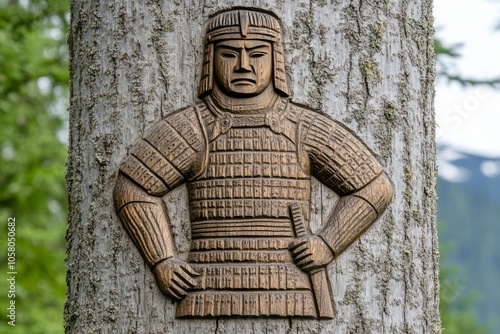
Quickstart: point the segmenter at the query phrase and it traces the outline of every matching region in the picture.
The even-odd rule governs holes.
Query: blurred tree
[[[338,119],[362,132],[371,147],[381,153],[397,189],[394,204],[368,234],[337,262],[336,292],[346,292],[336,299],[339,319],[333,322],[321,321],[314,324],[296,319],[220,320],[189,321],[174,319],[175,305],[161,294],[149,269],[139,255],[113,212],[112,191],[119,165],[132,141],[144,135],[143,130],[161,117],[191,102],[195,94],[197,77],[193,68],[204,62],[201,40],[205,20],[218,10],[228,9],[229,2],[218,1],[126,2],[112,0],[105,2],[72,0],[70,36],[71,76],[70,141],[67,180],[70,196],[70,209],[68,223],[68,299],[65,310],[67,333],[103,332],[130,333],[237,332],[246,333],[273,332],[328,333],[409,332],[430,333],[439,331],[437,249],[435,213],[435,143],[427,139],[434,134],[432,100],[434,90],[432,8],[432,0],[413,1],[410,8],[405,0],[371,2],[363,1],[345,2],[305,0],[237,1],[240,5],[259,6],[278,13],[284,24],[288,71],[297,100],[332,115],[336,109]],[[183,192],[171,192],[167,201],[178,249],[188,250],[190,246],[185,234],[189,227],[180,212],[188,213],[185,188]],[[332,195],[316,187],[314,194],[316,206],[315,223],[333,206]],[[218,210],[223,215],[239,217],[238,210]],[[412,16],[394,15],[394,8],[412,12]],[[338,19],[328,21],[325,12]],[[341,103],[333,98],[337,93]]]
[[[0,223],[1,229],[0,248],[3,254],[0,259],[2,271],[0,283],[2,317],[0,333],[63,333],[63,305],[65,294],[64,236],[67,207],[67,196],[64,181],[64,167],[66,156],[66,110],[68,91],[67,49],[65,39],[68,22],[67,17],[68,5],[66,1],[49,0],[45,1],[26,0],[22,1],[0,0]],[[7,325],[6,310],[8,304],[6,278],[6,237],[8,217],[16,217],[16,328]]]
[[[477,317],[473,304],[478,295],[473,291],[467,290],[466,283],[466,279],[459,265],[443,265],[441,262],[440,269],[440,310],[443,332],[445,334],[486,334],[490,332],[488,326],[481,324]],[[444,244],[440,243],[440,254],[444,258],[452,246],[451,244]],[[441,229],[443,225],[441,221],[439,225]]]
[[[476,292],[472,291],[466,292],[465,285],[466,279],[461,269],[461,265],[443,265],[443,261],[451,245],[440,242],[440,251],[442,259],[440,262],[440,311],[443,329],[443,333],[450,334],[467,334],[472,333],[476,334],[489,333],[489,327],[481,323],[474,308],[474,303],[477,298]],[[439,38],[435,36],[435,54],[437,66],[437,79],[443,79],[448,81],[448,83],[458,83],[464,86],[476,86],[481,85],[496,88],[500,82],[500,78],[486,79],[477,79],[464,77],[456,73],[453,69],[455,60],[461,56],[459,50],[463,44],[448,45]],[[443,222],[438,222],[440,229],[440,235],[443,226]]]
[[[435,52],[437,67],[437,80],[442,79],[446,80],[450,83],[454,82],[464,86],[484,85],[494,87],[500,83],[500,78],[484,79],[468,78],[456,73],[453,69],[454,65],[454,60],[460,57],[461,55],[459,51],[463,44],[461,43],[450,45],[448,45],[439,38],[435,36]]]

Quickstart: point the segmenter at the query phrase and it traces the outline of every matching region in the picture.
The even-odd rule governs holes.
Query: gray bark
[[[433,99],[434,88],[432,0],[355,0],[181,1],[73,1],[71,7],[71,29],[69,37],[71,65],[70,145],[67,172],[70,207],[68,222],[67,302],[65,308],[66,333],[417,333],[439,333],[441,329],[438,311],[438,252],[436,222],[436,178]],[[130,145],[154,122],[177,109],[194,103],[200,74],[204,23],[211,13],[237,4],[273,10],[282,20],[284,25],[287,72],[295,102],[320,110],[343,122],[360,136],[376,154],[396,186],[393,202],[380,220],[328,267],[337,311],[336,319],[329,321],[290,319],[209,319],[179,320],[175,318],[175,303],[160,293],[151,272],[121,225],[113,209],[112,192],[119,166]],[[180,256],[185,257],[189,249],[190,230],[185,186],[165,197]],[[314,180],[311,227],[316,231],[330,212],[337,196]]]

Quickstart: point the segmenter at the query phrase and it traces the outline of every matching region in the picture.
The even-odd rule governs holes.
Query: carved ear
[[[210,43],[205,46],[204,57],[203,55],[202,73],[199,87],[198,92],[198,96],[200,99],[206,96],[212,91],[213,87],[213,71],[214,47],[214,43]]]

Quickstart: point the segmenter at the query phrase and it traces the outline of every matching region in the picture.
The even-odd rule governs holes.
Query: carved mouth
[[[256,82],[255,80],[248,78],[236,78],[238,79],[234,79],[230,82],[233,84],[255,84]]]

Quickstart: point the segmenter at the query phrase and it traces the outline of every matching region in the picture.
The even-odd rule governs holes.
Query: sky
[[[464,43],[459,50],[461,57],[453,61],[452,71],[467,78],[485,79],[500,77],[500,30],[495,31],[495,26],[500,24],[500,0],[435,0],[434,7],[436,33],[445,45]],[[435,100],[437,128],[437,139],[439,144],[446,144],[466,153],[475,154],[487,157],[500,157],[500,85],[497,90],[485,87],[476,87],[464,88],[457,84],[450,84],[443,80],[439,80],[436,87],[436,100]]]

